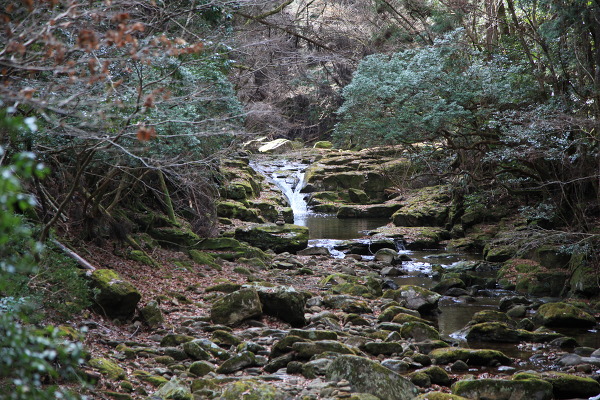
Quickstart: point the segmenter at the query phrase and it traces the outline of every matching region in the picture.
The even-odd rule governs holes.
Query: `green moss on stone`
[[[107,377],[108,379],[117,381],[125,378],[126,376],[125,370],[112,361],[104,358],[93,358],[88,361],[88,363],[90,366],[96,369],[103,375]]]

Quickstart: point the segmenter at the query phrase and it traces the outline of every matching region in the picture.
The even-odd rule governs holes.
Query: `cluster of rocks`
[[[596,325],[594,317],[576,305],[559,302],[540,304],[521,296],[510,296],[502,299],[498,308],[477,313],[461,333],[467,342],[443,341],[434,323],[440,299],[455,287],[474,293],[459,277],[441,279],[435,287],[435,291],[412,285],[401,285],[394,289],[383,289],[385,280],[362,269],[352,260],[346,260],[345,266],[353,265],[355,274],[346,274],[317,267],[326,257],[281,255],[273,261],[273,265],[288,264],[285,269],[277,269],[281,275],[297,276],[295,272],[309,265],[320,277],[318,291],[264,282],[245,283],[223,282],[205,289],[205,298],[212,302],[204,315],[185,315],[172,332],[156,329],[147,342],[111,341],[115,358],[132,370],[127,380],[124,369],[108,359],[92,359],[89,364],[118,384],[121,392],[131,386],[132,394],[120,393],[121,397],[147,395],[154,399],[239,399],[436,399],[549,399],[587,398],[600,394],[600,387],[593,372],[600,366],[600,350],[578,347],[576,341],[549,329],[563,326],[588,328]],[[531,365],[527,360],[516,360],[497,350],[476,347],[494,346],[497,342],[539,347],[536,351],[529,349],[538,362],[544,357],[544,372],[522,371]],[[379,271],[389,261],[374,261],[370,265]],[[143,390],[131,382],[151,385],[155,390]]]
[[[222,169],[227,179],[217,209],[223,229],[221,238],[199,238],[188,229],[156,217],[134,216],[147,230],[149,238],[138,238],[180,251],[198,264],[207,265],[227,277],[234,273],[244,275],[244,282],[224,280],[203,290],[201,306],[181,307],[165,329],[162,305],[150,301],[139,311],[146,328],[152,331],[141,340],[106,340],[110,356],[92,358],[88,364],[112,382],[104,393],[115,398],[190,399],[351,399],[355,400],[416,399],[491,399],[508,400],[589,398],[600,393],[597,370],[600,365],[600,350],[579,346],[575,340],[551,329],[571,328],[590,329],[597,321],[585,304],[552,301],[545,303],[522,296],[509,296],[501,300],[498,309],[476,313],[468,324],[450,338],[441,336],[435,324],[440,300],[450,298],[468,302],[491,293],[498,283],[527,295],[554,296],[564,293],[564,266],[577,260],[564,260],[555,248],[540,248],[516,260],[512,242],[502,240],[502,234],[482,230],[482,223],[499,221],[509,213],[505,210],[488,211],[479,207],[457,208],[445,186],[431,186],[400,193],[390,191],[391,177],[411,167],[391,149],[375,149],[357,155],[343,152],[318,153],[318,161],[307,171],[305,191],[310,193],[310,204],[317,210],[336,213],[341,218],[373,216],[390,218],[391,224],[371,232],[369,241],[349,241],[337,247],[347,258],[333,262],[326,249],[308,248],[308,230],[291,224],[292,213],[281,194],[255,172],[245,159],[224,161]],[[406,274],[402,264],[409,260],[395,250],[400,242],[411,249],[434,248],[446,239],[449,248],[483,251],[487,262],[433,269],[436,284],[429,290],[417,285],[402,285],[393,279]],[[127,319],[134,313],[141,294],[112,271],[100,270],[92,274],[97,310],[113,318]],[[498,343],[511,343],[530,355],[528,359],[515,359],[494,348]],[[498,279],[481,277],[474,270],[491,267],[489,262],[496,263],[489,271],[499,270]],[[361,256],[374,253],[373,261],[364,261]]]

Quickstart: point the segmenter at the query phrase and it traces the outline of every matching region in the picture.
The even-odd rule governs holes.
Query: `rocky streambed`
[[[309,166],[302,189],[309,194],[309,204],[322,212],[335,212],[339,218],[386,218],[391,223],[365,233],[360,239],[337,241],[329,247],[311,237],[307,227],[294,225],[293,211],[274,184],[256,174],[246,159],[224,162],[224,172],[230,175],[218,208],[222,230],[220,238],[205,239],[179,234],[177,248],[165,258],[187,263],[184,271],[167,273],[172,290],[165,294],[144,286],[129,273],[128,277],[142,292],[142,319],[117,333],[109,323],[87,323],[88,338],[99,344],[90,361],[90,374],[100,380],[94,394],[116,398],[207,399],[509,399],[589,399],[600,394],[600,345],[596,344],[597,310],[593,303],[574,297],[578,287],[563,268],[548,266],[561,260],[559,252],[547,247],[522,258],[514,257],[502,233],[488,224],[495,218],[500,225],[519,225],[506,211],[494,210],[486,214],[480,208],[458,210],[446,188],[430,185],[410,193],[387,193],[392,181],[388,172],[403,165],[396,155],[380,153],[363,156],[322,153],[300,160]],[[563,298],[565,283],[570,284],[571,297]],[[480,251],[484,256],[467,257],[465,251]],[[285,177],[285,168],[271,171]],[[374,165],[385,165],[385,174]]]

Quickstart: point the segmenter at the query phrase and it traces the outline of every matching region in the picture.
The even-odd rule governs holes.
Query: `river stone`
[[[276,253],[288,252],[292,253],[306,248],[308,244],[308,228],[303,226],[288,224],[281,225],[273,224],[260,224],[256,225],[245,226],[237,228],[234,234],[236,239],[247,242],[251,245],[259,248],[263,250],[272,250]]]
[[[306,256],[330,256],[330,253],[331,254],[329,249],[325,247],[314,246],[312,247],[308,247],[305,249],[300,250],[296,252],[297,255]]]
[[[396,315],[401,314],[405,314],[410,315],[416,317],[420,317],[419,311],[412,310],[404,307],[396,306],[391,306],[384,309],[378,317],[378,321],[383,322],[389,322],[393,320]]]
[[[304,315],[305,310],[306,298],[303,294],[297,291],[292,286],[283,286],[273,287],[257,286],[256,289],[262,305],[262,311],[266,314],[280,319],[291,324],[294,327],[301,327],[305,325],[306,321]]]
[[[229,359],[225,361],[220,365],[216,371],[217,373],[228,374],[256,365],[256,359],[254,354],[247,351],[246,351],[236,354]]]
[[[493,310],[483,310],[473,314],[470,324],[475,324],[489,322],[496,322],[509,323],[510,319],[505,313]]]
[[[206,361],[196,361],[191,364],[189,368],[189,372],[196,376],[200,377],[204,376],[213,371],[217,368],[212,364]]]
[[[150,301],[145,306],[140,309],[140,313],[144,322],[151,328],[156,328],[161,326],[164,321],[164,318],[157,302],[155,301]]]
[[[486,322],[472,325],[466,328],[466,337],[467,341],[485,341],[492,342],[515,343],[521,342],[522,338],[518,330],[510,328],[507,324],[500,322]]]
[[[443,297],[439,294],[415,285],[402,285],[399,289],[386,291],[383,296],[385,298],[391,298],[395,300],[406,304],[406,308],[416,310],[422,314],[429,313],[436,309],[440,298]]]
[[[274,386],[259,382],[255,380],[239,380],[241,381],[231,382],[224,386],[222,394],[219,398],[221,400],[238,400],[242,399],[247,400],[283,400],[286,398],[285,394]]]
[[[588,377],[583,377],[571,374],[556,372],[548,372],[542,374],[542,379],[552,384],[553,392],[556,399],[588,398],[600,394],[600,384],[592,378]]]
[[[180,334],[166,334],[162,339],[160,343],[161,348],[162,347],[170,347],[177,346],[184,343],[194,340],[194,337],[186,335]]]
[[[403,373],[408,371],[411,365],[406,362],[406,361],[394,359],[386,359],[381,362],[381,365],[395,372],[399,373]]]
[[[538,309],[533,321],[548,327],[574,327],[589,328],[596,325],[596,321],[594,317],[588,313],[573,305],[562,302],[542,304]]]
[[[305,330],[297,329],[292,329],[288,332],[290,336],[295,336],[315,341],[322,340],[337,340],[338,336],[336,332],[325,330],[309,329]]]
[[[432,366],[424,368],[417,371],[423,373],[429,377],[432,384],[444,386],[448,386],[451,384],[451,380],[448,374],[445,370],[438,366]]]
[[[332,362],[327,371],[327,379],[337,382],[343,380],[349,381],[353,391],[367,393],[375,395],[382,400],[413,399],[418,393],[416,386],[407,380],[407,379],[376,362],[363,357],[347,355],[341,355]]]
[[[398,342],[366,342],[363,347],[364,351],[368,353],[376,356],[381,354],[385,355],[400,354],[403,352],[403,348],[402,343]]]
[[[355,354],[355,351],[351,348],[337,341],[331,340],[321,340],[323,341],[307,342],[297,342],[292,344],[292,350],[296,352],[298,358],[303,359],[309,359],[314,356],[327,352],[345,354]]]
[[[314,379],[318,377],[316,376],[321,376],[326,375],[327,370],[331,363],[333,359],[323,358],[317,358],[319,359],[309,361],[309,362],[303,364],[302,369],[302,374],[305,378],[310,379]]]
[[[427,340],[439,340],[439,333],[436,329],[429,325],[425,323],[419,322],[408,322],[403,324],[400,333],[403,338],[408,339],[412,339],[415,341],[419,342]]]
[[[213,342],[207,339],[196,339],[189,342],[183,344],[183,348],[186,353],[194,360],[208,360],[211,355],[217,358],[222,360],[226,360],[230,358],[230,354],[226,351],[221,348]]]
[[[108,379],[117,381],[126,378],[126,371],[114,362],[108,359],[102,358],[93,358],[88,361],[88,363],[90,366],[98,370],[101,374],[106,376]]]
[[[398,256],[398,252],[395,250],[387,248],[382,248],[377,251],[374,256],[374,260],[377,261],[385,263],[390,264],[394,263]]]
[[[262,307],[258,293],[255,288],[245,288],[238,291],[226,295],[215,302],[210,311],[211,319],[215,324],[234,325],[239,323],[244,320],[262,315]]]
[[[139,291],[129,282],[122,279],[115,271],[108,269],[98,269],[91,273],[90,279],[92,288],[96,290],[93,299],[96,309],[101,313],[111,318],[123,319],[127,319],[133,316],[137,305],[141,298]]]
[[[155,392],[151,398],[157,398],[167,400],[192,400],[193,397],[190,389],[179,377],[173,376],[170,381],[161,386],[159,390]]]
[[[450,289],[457,288],[461,289],[465,289],[465,283],[459,278],[448,278],[444,279],[435,285],[431,290],[435,292],[440,294],[444,294]]]
[[[471,399],[504,400],[552,400],[552,385],[545,381],[540,379],[512,380],[488,379],[477,379],[475,380],[464,380],[456,382],[452,386],[452,393],[461,396]]]
[[[442,348],[432,350],[429,355],[435,362],[437,364],[448,364],[460,360],[465,362],[469,365],[487,366],[499,364],[508,365],[512,363],[511,359],[499,351],[487,349],[472,349],[452,347]]]

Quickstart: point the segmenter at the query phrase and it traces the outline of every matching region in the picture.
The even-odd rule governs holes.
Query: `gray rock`
[[[262,315],[262,305],[257,291],[253,288],[245,288],[229,294],[216,301],[212,306],[210,315],[213,322],[217,324],[234,325],[239,323],[244,320]]]
[[[177,377],[173,377],[170,381],[166,383],[157,391],[153,394],[153,398],[166,399],[189,400],[193,399],[190,388],[181,380]]]
[[[382,400],[413,399],[418,393],[416,386],[400,375],[376,362],[363,357],[343,355],[336,358],[329,367],[327,373],[327,378],[337,382],[343,380],[349,381],[354,392],[368,393],[377,396]]]
[[[553,389],[551,384],[541,379],[513,380],[487,379],[478,379],[476,380],[465,380],[459,381],[452,385],[452,393],[461,396],[471,399],[517,400],[551,400],[553,397]]]
[[[305,296],[290,286],[269,287],[263,286],[256,287],[262,308],[262,312],[268,315],[273,316],[291,324],[294,327],[301,327],[305,325],[306,321],[304,316],[306,301]]]
[[[399,276],[404,275],[404,273],[400,268],[394,267],[384,267],[380,272],[381,275],[384,276]]]
[[[381,365],[395,372],[399,373],[403,373],[408,371],[410,367],[410,364],[402,360],[390,359],[386,359],[381,362]]]
[[[245,351],[237,354],[232,357],[224,362],[219,367],[216,372],[218,373],[227,374],[235,372],[249,367],[256,366],[256,361],[255,356],[253,353]]]

